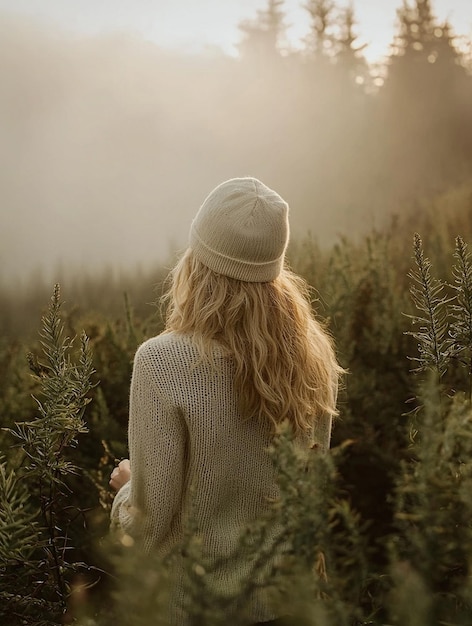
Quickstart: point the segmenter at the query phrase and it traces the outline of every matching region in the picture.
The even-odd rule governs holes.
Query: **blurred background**
[[[350,3],[327,0],[234,0],[218,1],[103,0],[0,0],[0,287],[84,273],[134,271],[168,261],[174,251],[185,246],[190,221],[207,193],[218,183],[232,176],[253,175],[279,191],[291,203],[293,236],[310,233],[322,248],[346,234],[354,237],[407,215],[439,194],[464,189],[472,180],[472,3],[468,0],[376,0],[356,0]]]

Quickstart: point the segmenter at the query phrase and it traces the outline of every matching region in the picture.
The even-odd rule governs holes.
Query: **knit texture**
[[[276,278],[281,271],[289,236],[288,205],[277,193],[255,178],[248,177],[228,180],[214,189],[204,201],[191,225],[189,244],[197,258],[205,265],[217,273],[248,282],[268,282]]]
[[[276,498],[278,493],[273,466],[267,448],[271,443],[270,426],[257,419],[243,420],[239,411],[237,397],[233,384],[233,368],[231,360],[215,343],[214,354],[215,366],[202,361],[191,336],[170,332],[146,341],[136,352],[131,387],[129,429],[131,480],[118,491],[112,507],[112,521],[129,534],[141,537],[145,550],[166,554],[182,541],[186,515],[191,513],[202,535],[206,554],[211,558],[229,557],[237,546],[240,533],[247,524],[267,511],[269,500]],[[213,577],[220,590],[231,590],[248,570],[249,564],[241,557],[232,557],[219,566]],[[301,438],[297,445],[307,448],[315,441],[323,450],[329,447],[331,418],[319,420],[313,436]],[[249,615],[253,623],[274,618],[261,593],[250,600]],[[177,583],[174,596],[171,623],[184,624],[177,607],[182,600],[182,587]],[[181,580],[181,573],[176,572],[177,580]]]

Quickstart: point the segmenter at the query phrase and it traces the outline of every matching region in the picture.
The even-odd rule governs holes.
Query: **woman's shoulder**
[[[189,364],[195,364],[201,361],[201,356],[198,344],[193,335],[169,331],[160,334],[147,340],[140,345],[136,353],[136,360],[142,360],[163,361],[170,360],[175,362],[176,360],[183,361]],[[211,357],[215,358],[225,355],[222,347],[215,343],[213,346]]]
[[[166,355],[171,356],[181,353],[190,356],[197,352],[197,348],[191,336],[180,334],[173,332],[164,332],[156,336],[150,338],[143,342],[138,348],[136,354],[136,358],[140,359],[151,358],[164,358]]]
[[[221,371],[222,357],[225,362],[228,358],[223,356],[221,347],[215,344],[213,354],[202,357],[197,343],[192,335],[183,334],[175,332],[166,332],[149,339],[140,345],[136,353],[134,366],[136,372],[146,371],[154,378],[158,379],[162,384],[167,383],[171,385],[188,384],[197,377],[201,381],[208,376],[213,379],[216,371]]]

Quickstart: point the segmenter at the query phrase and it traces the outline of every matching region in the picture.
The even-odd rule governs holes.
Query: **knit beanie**
[[[278,276],[282,268],[289,235],[288,212],[288,204],[274,191],[255,178],[247,177],[231,179],[217,186],[207,197],[200,208],[191,225],[189,245],[195,256],[205,265],[217,273],[246,282],[270,282]]]

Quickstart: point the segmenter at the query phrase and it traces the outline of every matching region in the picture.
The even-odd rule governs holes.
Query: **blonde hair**
[[[214,342],[218,342],[231,356],[234,362],[234,382],[243,416],[270,419],[275,429],[283,420],[288,420],[295,432],[309,430],[321,414],[337,415],[336,400],[338,377],[343,370],[337,363],[330,337],[313,315],[306,283],[298,276],[285,268],[274,281],[264,283],[239,281],[214,272],[199,261],[188,249],[170,275],[170,285],[164,299],[168,304],[166,316],[166,332],[174,331],[193,335],[203,358],[212,358]]]

